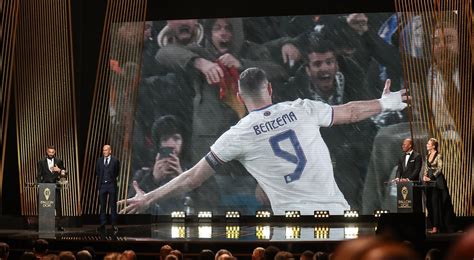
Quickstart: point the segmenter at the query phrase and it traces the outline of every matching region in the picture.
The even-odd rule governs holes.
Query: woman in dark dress
[[[444,176],[442,171],[443,165],[442,157],[438,150],[438,141],[434,138],[430,138],[426,146],[428,153],[425,162],[423,181],[435,181],[436,183],[434,187],[427,189],[426,198],[426,204],[428,212],[428,216],[433,229],[428,232],[430,233],[447,232],[452,231],[452,224],[455,216],[445,177]]]

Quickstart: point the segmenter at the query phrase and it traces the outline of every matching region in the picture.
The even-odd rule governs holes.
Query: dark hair
[[[253,67],[245,70],[240,74],[239,81],[239,85],[240,89],[244,91],[244,92],[252,95],[254,94],[258,94],[258,93],[262,86],[267,80],[267,77],[265,71],[259,68]]]
[[[8,255],[9,251],[9,245],[7,243],[1,242],[0,243],[0,258],[4,258]]]
[[[333,52],[335,56],[336,55],[336,51],[334,47],[334,43],[328,40],[320,39],[316,41],[312,41],[308,47],[307,48],[307,55],[311,54],[312,53],[322,53]]]
[[[48,144],[47,149],[51,149],[56,150],[55,146],[53,145],[49,145]]]
[[[34,246],[33,248],[35,252],[40,253],[46,253],[49,247],[49,242],[43,239],[37,239],[34,244]]]
[[[303,257],[311,259],[313,258],[314,252],[309,250],[304,251],[301,255],[301,257]]]
[[[161,139],[170,137],[176,133],[180,134],[184,138],[185,134],[184,133],[184,127],[181,121],[176,118],[175,116],[171,115],[165,115],[155,120],[152,126],[151,133],[152,131],[152,137],[155,147],[159,150]]]
[[[329,258],[329,254],[325,252],[319,251],[317,252],[313,255],[313,260],[328,260]]]
[[[265,248],[264,257],[265,260],[272,260],[274,259],[276,255],[280,250],[278,247],[274,246],[267,246],[269,247]]]
[[[199,257],[199,259],[202,260],[214,260],[215,256],[214,252],[212,250],[208,249],[204,249],[200,252]]]

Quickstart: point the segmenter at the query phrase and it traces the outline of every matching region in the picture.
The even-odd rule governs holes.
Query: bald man
[[[422,165],[422,156],[413,149],[413,140],[407,137],[402,144],[402,148],[403,154],[401,158],[399,159],[396,177],[395,181],[418,181],[420,177],[420,173]]]
[[[96,173],[98,189],[99,193],[100,215],[100,226],[98,229],[99,233],[105,231],[105,226],[107,222],[106,212],[107,198],[108,200],[108,204],[111,210],[111,222],[113,231],[116,232],[118,231],[117,224],[117,220],[118,216],[117,211],[117,178],[120,172],[120,163],[118,159],[112,155],[112,149],[110,145],[104,145],[102,150],[103,156],[98,159],[96,163]]]

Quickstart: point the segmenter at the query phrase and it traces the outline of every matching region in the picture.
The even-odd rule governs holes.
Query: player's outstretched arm
[[[132,183],[136,191],[136,195],[132,198],[121,200],[117,202],[117,206],[126,205],[119,213],[137,214],[146,211],[151,204],[156,201],[165,197],[177,195],[188,192],[198,187],[214,173],[214,171],[210,166],[207,161],[203,158],[192,168],[176,177],[166,184],[148,193],[143,192],[136,182]]]
[[[390,87],[391,83],[390,79],[386,79],[385,85],[381,99],[362,101],[355,101],[344,104],[343,105],[333,106],[334,114],[333,125],[352,123],[357,122],[386,111],[401,111],[408,105],[403,101],[407,101],[410,98],[406,95],[406,91],[405,89],[395,92],[390,92]]]

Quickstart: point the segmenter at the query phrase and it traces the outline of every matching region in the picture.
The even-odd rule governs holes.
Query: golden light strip
[[[15,72],[15,97],[17,144],[18,149],[21,207],[23,215],[37,215],[36,188],[27,186],[36,182],[37,172],[37,161],[45,156],[46,147],[51,144],[56,146],[57,156],[62,159],[69,174],[69,182],[66,188],[61,191],[62,211],[63,216],[77,216],[81,214],[77,150],[77,143],[74,74],[72,50],[72,31],[70,2],[58,0],[36,0],[32,1],[22,1],[19,8],[19,20]]]
[[[0,105],[1,109],[0,128],[0,145],[1,149],[0,166],[0,202],[3,198],[3,191],[4,167],[6,147],[6,141],[8,125],[10,101],[11,86],[13,81],[13,74],[16,34],[18,22],[19,1],[2,1],[1,5],[2,11],[2,21],[0,27],[2,42],[1,50],[0,71],[2,76],[0,88]],[[0,204],[0,212],[2,212],[2,207]]]
[[[473,114],[472,66],[474,59],[472,55],[472,1],[466,0],[452,0],[448,1],[434,0],[397,0],[395,5],[402,25],[410,24],[416,17],[421,15],[423,25],[424,43],[424,58],[415,59],[407,55],[403,55],[404,82],[409,88],[412,95],[413,123],[411,128],[413,136],[423,137],[425,133],[439,140],[444,164],[443,169],[453,201],[455,211],[458,216],[468,216],[474,214],[472,200],[474,184],[472,155],[473,141]],[[454,26],[458,29],[459,45],[459,55],[455,55],[451,52],[441,53],[441,59],[447,60],[443,64],[439,63],[434,54],[435,46],[432,38],[437,26],[441,26],[441,34],[445,34],[446,25]],[[458,137],[452,138],[440,126],[450,126],[452,129],[451,133],[456,133]],[[439,104],[440,100],[447,104],[445,109],[432,110]],[[443,79],[442,92],[436,90],[436,86],[440,86],[440,79]],[[438,70],[438,75],[427,73],[431,70]],[[424,144],[419,144],[419,150],[425,150]],[[411,41],[400,43],[411,46]],[[413,38],[415,33],[411,32],[408,38]]]
[[[141,63],[142,41],[134,46],[129,46],[123,41],[118,41],[117,32],[119,27],[127,23],[132,31],[139,40],[143,38],[144,23],[146,12],[147,0],[120,0],[118,1],[108,1],[107,5],[97,71],[97,77],[95,86],[85,153],[83,172],[81,183],[81,187],[91,187],[87,189],[83,188],[82,194],[83,210],[84,214],[95,214],[99,213],[97,186],[95,174],[96,159],[101,156],[102,146],[107,143],[112,146],[113,154],[121,161],[121,172],[118,179],[119,184],[118,199],[126,197],[131,164],[131,140],[135,101],[137,93],[139,69],[129,75],[117,75],[111,71],[110,62],[112,58],[119,61],[122,69],[126,66],[126,61],[132,61],[138,68]],[[115,108],[116,117],[111,120],[110,108]]]

